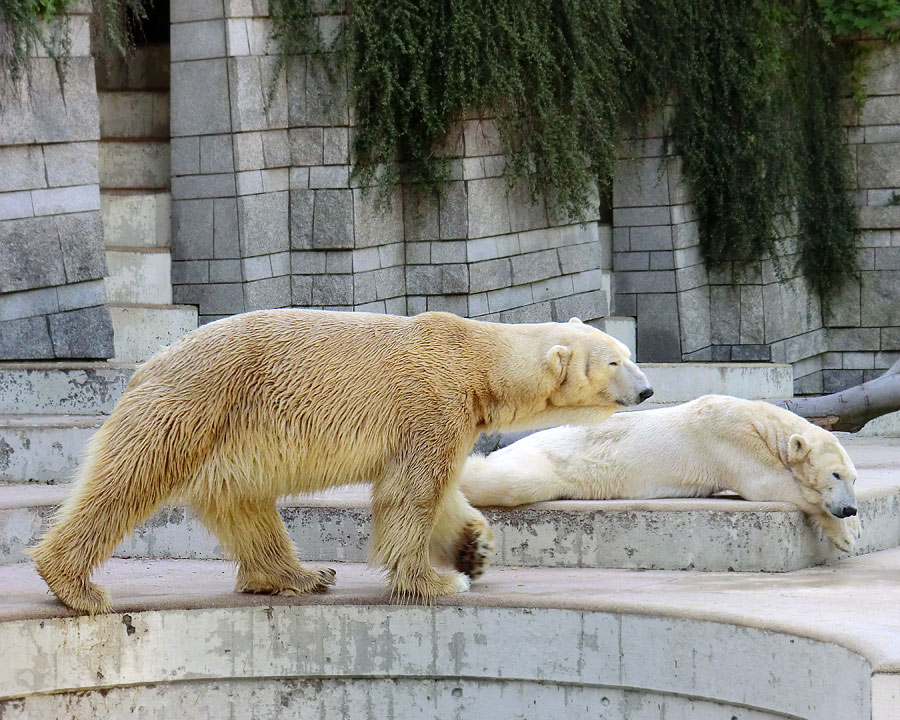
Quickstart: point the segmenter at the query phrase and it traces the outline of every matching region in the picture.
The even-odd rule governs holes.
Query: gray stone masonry
[[[541,321],[577,315],[588,322],[606,316],[609,310],[609,233],[594,211],[581,222],[553,217],[524,184],[508,185],[495,121],[488,117],[468,116],[454,128],[443,148],[453,160],[452,181],[439,199],[406,187],[385,198],[379,189],[361,187],[351,176],[352,119],[347,107],[347,77],[328,75],[320,59],[291,58],[283,75],[273,79],[274,63],[266,3],[190,3],[174,0],[171,6],[173,255],[173,280],[176,302],[198,304],[201,323],[227,314],[262,307],[301,306],[400,313],[440,310],[493,320]],[[342,21],[339,16],[321,14],[318,23],[332,33]]]
[[[106,267],[100,205],[98,166],[99,115],[94,63],[90,49],[89,3],[79,3],[70,8],[71,60],[66,71],[63,94],[53,60],[40,53],[31,60],[31,76],[15,86],[0,105],[0,290],[0,360],[108,358],[113,354],[112,327],[103,284]]]

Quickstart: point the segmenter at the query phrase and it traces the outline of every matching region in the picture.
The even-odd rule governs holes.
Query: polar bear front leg
[[[197,509],[202,521],[213,531],[228,554],[239,563],[237,580],[235,590],[239,592],[296,596],[312,592],[322,592],[335,583],[335,570],[328,568],[304,568],[299,564],[294,546],[278,513],[274,500],[242,498],[227,505]]]
[[[438,509],[446,503],[445,494],[455,490],[451,479],[454,475],[452,458],[439,455],[434,448],[429,452],[427,446],[423,449],[413,450],[396,460],[373,485],[373,523],[372,562],[386,569],[389,574],[393,597],[401,602],[430,601],[437,596],[465,592],[470,588],[469,578],[461,572],[439,573],[430,564],[430,542],[438,516]]]
[[[857,517],[853,517],[845,519],[840,519],[823,512],[812,517],[835,545],[839,549],[850,554],[855,551],[860,531],[859,521]]]
[[[481,512],[471,506],[459,489],[454,488],[445,494],[444,500],[438,509],[434,528],[432,532],[430,548],[432,561],[439,565],[450,565],[474,580],[483,575],[489,566],[494,553],[494,540],[493,533]]]

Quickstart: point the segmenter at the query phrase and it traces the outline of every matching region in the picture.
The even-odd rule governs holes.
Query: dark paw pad
[[[492,541],[479,532],[473,529],[467,531],[457,553],[456,564],[456,569],[474,580],[483,575],[490,563],[494,550],[494,546]]]

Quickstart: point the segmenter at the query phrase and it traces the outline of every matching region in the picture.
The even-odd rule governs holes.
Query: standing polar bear
[[[748,501],[790,501],[809,516],[842,551],[853,551],[859,531],[854,485],[857,475],[853,462],[833,435],[793,413],[766,402],[710,395],[674,407],[616,414],[597,427],[560,427],[530,435],[486,457],[470,456],[460,474],[460,489],[474,506],[509,506],[555,499],[632,499],[710,496],[723,490],[733,490]]]
[[[458,471],[481,431],[601,421],[619,408],[639,403],[653,392],[623,344],[576,319],[566,323],[508,325],[469,320],[441,312],[411,317],[300,310],[270,310],[229,317],[193,331],[140,367],[111,415],[92,440],[75,489],[32,554],[42,576],[65,605],[90,614],[110,611],[107,591],[89,580],[93,570],[110,557],[119,541],[164,502],[180,500],[190,505],[239,565],[236,590],[294,595],[323,589],[334,583],[334,570],[303,568],[276,509],[277,497],[370,480],[373,486],[373,561],[387,569],[395,596],[423,600],[468,589],[468,580],[461,572],[437,573],[430,563],[453,566],[475,578],[486,568],[493,540],[483,516],[467,503],[457,487]]]

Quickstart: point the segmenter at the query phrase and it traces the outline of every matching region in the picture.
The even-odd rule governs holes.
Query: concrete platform
[[[654,390],[654,395],[646,405],[655,405],[685,402],[706,394],[724,394],[754,400],[778,400],[793,397],[793,367],[787,364],[753,363],[640,363]]]
[[[234,567],[215,561],[112,561],[96,578],[111,589],[114,614],[93,618],[74,616],[55,601],[30,565],[0,567],[0,644],[7,658],[0,666],[0,712],[8,718],[158,717],[165,707],[191,706],[191,717],[501,718],[714,719],[896,720],[900,706],[900,549],[779,576],[684,572],[566,569],[495,569],[463,595],[441,598],[432,606],[390,605],[383,577],[358,565],[336,565],[338,585],[324,594],[295,599],[233,594]]]
[[[0,362],[0,415],[109,415],[114,407],[135,369],[135,364],[114,363],[102,361],[84,362]]]
[[[748,502],[726,497],[703,499],[683,499],[545,502],[513,509],[486,509],[486,515],[494,531],[497,546],[494,563],[500,566],[653,569],[753,572],[784,572],[835,561],[846,556],[815,531],[804,515],[789,504]],[[367,487],[357,486],[282,501],[280,512],[303,560],[317,562],[363,562],[367,559],[371,530],[370,498]],[[862,533],[856,555],[900,546],[900,442],[887,446],[866,441],[845,443],[860,472],[857,488]],[[114,555],[123,558],[155,558],[220,559],[225,556],[215,539],[187,508],[177,507],[164,509],[122,542]],[[18,485],[0,488],[0,564],[23,561],[25,548],[35,542],[48,518],[69,491],[65,486]]]
[[[101,189],[168,189],[170,184],[170,148],[168,140],[142,139],[132,141],[110,140],[103,139],[99,144],[99,180]]]

